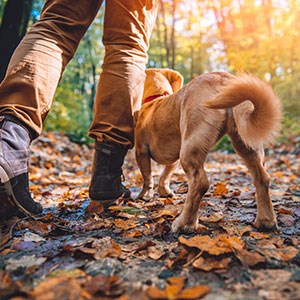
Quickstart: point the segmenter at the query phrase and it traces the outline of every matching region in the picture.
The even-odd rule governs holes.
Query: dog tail
[[[242,74],[232,79],[229,80],[227,85],[222,88],[215,98],[206,101],[205,106],[214,109],[218,109],[233,108],[233,114],[239,135],[245,144],[249,147],[255,149],[272,140],[279,129],[282,117],[281,106],[281,102],[274,92],[271,86],[265,82],[251,75],[246,74]]]

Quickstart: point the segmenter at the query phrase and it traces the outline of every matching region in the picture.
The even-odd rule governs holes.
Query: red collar
[[[153,95],[146,98],[143,103],[144,104],[153,100],[160,97],[164,96],[168,96],[170,94],[167,92],[163,92],[165,93]]]

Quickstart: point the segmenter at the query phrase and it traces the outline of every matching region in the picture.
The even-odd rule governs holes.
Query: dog
[[[257,214],[254,224],[258,229],[269,230],[277,228],[276,218],[270,197],[270,178],[264,166],[264,143],[271,141],[280,127],[281,119],[281,103],[269,84],[249,74],[242,74],[235,76],[225,72],[212,72],[197,77],[183,87],[183,77],[179,72],[169,69],[152,68],[146,70],[146,78],[141,108],[138,114],[135,126],[135,149],[136,159],[143,178],[143,187],[137,198],[144,199],[153,197],[153,180],[151,174],[151,159],[166,166],[158,181],[158,194],[162,197],[173,196],[169,186],[171,176],[179,161],[188,178],[188,190],[184,207],[180,215],[172,223],[172,232],[189,232],[197,230],[200,201],[209,188],[209,183],[204,168],[204,164],[207,154],[221,137],[227,134],[230,138],[234,148],[241,157],[251,173],[256,190]]]

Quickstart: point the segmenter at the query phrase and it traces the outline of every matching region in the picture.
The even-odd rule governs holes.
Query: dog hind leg
[[[245,146],[236,131],[229,134],[233,145],[238,154],[241,156],[249,170],[253,178],[253,180],[256,190],[257,212],[257,216],[255,221],[254,226],[260,229],[265,229],[269,230],[277,228],[276,218],[270,196],[270,191],[269,187],[270,183],[270,177],[265,168],[264,163],[264,149],[262,148],[255,150]]]
[[[143,181],[143,188],[142,190],[136,198],[139,199],[143,199],[148,200],[152,198],[154,193],[153,188],[153,178],[151,174],[151,162],[149,154],[141,151],[136,151],[136,159],[142,175]]]
[[[207,191],[209,187],[209,182],[206,175],[204,168],[204,161],[206,155],[199,155],[199,149],[191,149],[187,151],[183,150],[180,156],[180,160],[183,168],[188,178],[188,191],[184,207],[181,213],[172,224],[172,232],[191,232],[197,229],[198,223],[198,213],[201,199]]]
[[[177,160],[175,163],[168,165],[166,165],[164,170],[161,175],[159,179],[158,188],[158,192],[159,196],[164,197],[170,197],[174,196],[170,188],[170,179],[172,175],[178,164]]]

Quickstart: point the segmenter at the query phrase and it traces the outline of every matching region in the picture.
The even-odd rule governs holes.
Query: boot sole
[[[18,201],[13,192],[13,189],[9,178],[6,172],[2,166],[0,166],[0,178],[1,184],[0,182],[0,187],[3,187],[6,195],[14,204],[19,211],[25,215],[34,216],[34,214],[26,209],[26,208],[22,206],[22,204]]]
[[[108,199],[103,200],[94,198],[95,199],[91,198],[92,201],[95,201],[102,204],[104,208],[106,208],[116,203],[119,198],[121,198],[126,199],[130,199],[130,195],[128,196],[126,196],[126,192],[125,192],[119,196],[118,197],[118,198]]]

